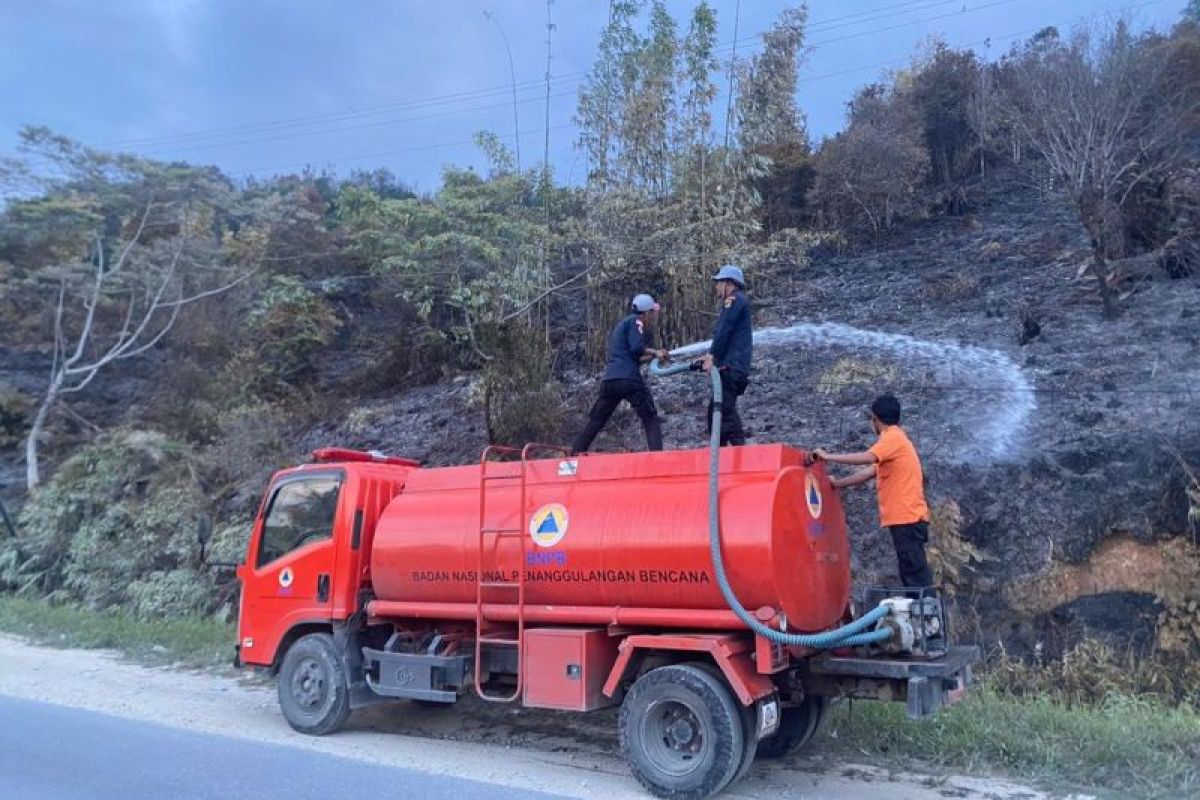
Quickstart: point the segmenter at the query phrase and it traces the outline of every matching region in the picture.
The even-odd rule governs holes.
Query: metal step
[[[489,637],[481,637],[476,640],[481,644],[493,644],[513,646],[519,646],[522,642],[518,639],[513,639]]]
[[[522,584],[514,582],[493,581],[491,582],[482,582],[477,585],[483,588],[504,588],[513,589],[520,588]]]

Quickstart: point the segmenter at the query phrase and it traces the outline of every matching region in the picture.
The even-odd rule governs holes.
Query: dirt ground
[[[344,732],[328,737],[308,737],[292,732],[279,714],[273,685],[222,674],[152,668],[129,663],[110,652],[52,649],[34,646],[14,637],[0,636],[0,694],[74,707],[192,730],[284,745],[374,763],[583,798],[604,796],[607,800],[648,797],[629,774],[618,753],[613,712],[571,715],[486,704],[472,698],[450,708],[432,709],[400,701],[354,713]],[[807,800],[943,800],[948,797],[978,800],[1049,800],[1044,792],[993,778],[895,772],[868,765],[819,763],[816,759],[794,758],[776,762],[758,761],[746,779],[725,791],[728,798],[800,798]]]

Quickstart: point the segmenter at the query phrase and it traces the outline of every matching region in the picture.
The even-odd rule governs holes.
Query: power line
[[[523,91],[542,88],[545,77],[506,85],[473,89],[384,104],[353,111],[308,115],[272,121],[183,133],[106,142],[97,146],[108,149],[176,144],[195,139],[209,139],[244,133],[267,132],[294,127],[353,120],[401,110],[415,109],[485,99],[511,92],[515,89]],[[810,34],[850,26],[901,17],[908,13],[961,2],[956,0],[908,0],[903,2],[861,12],[833,17],[811,24],[806,32]],[[1017,0],[997,0],[987,5],[906,23],[898,27],[926,22],[1011,2]],[[731,42],[713,50],[718,53],[737,49],[738,44],[757,40],[766,30],[751,35]],[[573,83],[587,74],[585,70],[560,75],[553,84]],[[867,17],[878,11],[906,8],[904,11]],[[867,30],[853,36],[868,35],[879,31]],[[829,42],[816,42],[810,46],[815,47]]]
[[[176,142],[196,138],[202,139],[262,131],[269,132],[275,129],[358,119],[396,111],[422,108],[485,99],[510,93],[514,87],[521,92],[540,89],[544,84],[544,78],[534,81],[524,81],[505,86],[462,91],[440,95],[433,95],[406,101],[400,101],[358,110],[305,116],[225,128],[217,128],[208,130],[110,142],[97,145],[103,148],[116,148]],[[554,82],[565,83],[570,79],[568,75]]]
[[[380,151],[339,158],[335,161],[353,161],[407,153],[432,151],[442,149],[475,145],[475,140],[464,140]],[[255,172],[310,166],[312,162],[293,162],[289,164],[258,168],[233,174],[232,177],[253,177]],[[544,134],[545,130],[541,127],[536,129],[522,130],[521,134],[523,138],[536,134]],[[549,130],[558,130],[573,127],[573,123],[563,123],[551,126]],[[512,135],[497,135],[501,138],[512,139]]]
[[[846,41],[868,35],[896,30],[906,27],[963,15],[964,14],[988,9],[1009,4],[1018,0],[994,0],[992,2],[970,8],[964,8],[960,11],[945,13],[934,16],[882,28],[878,28],[868,31],[859,32],[829,39],[813,42],[811,46],[814,50],[822,46]]]
[[[428,114],[416,115],[399,119],[378,121],[329,129],[301,132],[284,135],[265,137],[252,137],[232,142],[217,142],[169,149],[172,151],[214,149],[278,141],[285,141],[315,135],[349,132],[376,128],[500,108],[509,105],[506,103],[497,103],[481,106],[471,106],[455,109],[448,109]],[[887,30],[895,29],[1007,4],[1017,0],[994,0],[985,5],[928,18],[903,23],[888,28],[863,31],[812,43],[812,48]],[[485,96],[490,92],[504,92],[511,91],[512,86],[493,89],[466,91],[409,102],[409,106],[444,104],[455,98],[454,102]],[[336,160],[351,161],[385,155],[424,151],[473,144],[468,141],[396,149],[344,157]],[[797,82],[802,84],[904,62],[906,57],[889,61],[852,67],[823,74],[801,77]],[[1060,23],[1047,23],[1016,33],[990,37],[970,43],[957,45],[961,47],[1014,38],[1044,28],[1046,24],[1066,24]],[[1135,10],[1159,3],[1164,0],[1148,0],[1141,3],[1121,8],[1111,9],[1109,13]],[[564,83],[583,73],[572,73],[552,80],[555,84]],[[365,110],[348,115],[335,115],[335,117],[360,117],[380,112]],[[883,7],[889,9],[912,5],[926,0],[910,0],[906,2]],[[540,81],[530,81],[530,89],[540,92],[545,80],[544,76]],[[569,96],[573,91],[555,93],[552,97],[559,98]],[[571,127],[570,122],[549,127],[556,129]],[[155,149],[143,154],[154,155],[168,151]],[[285,121],[274,123],[265,123],[264,126],[284,126]],[[539,97],[531,97],[522,102],[529,103],[539,101]],[[331,119],[335,118],[318,115],[307,119]],[[1085,19],[1093,15],[1083,15],[1068,22]],[[241,126],[240,130],[263,126]],[[844,17],[860,16],[868,12],[859,12],[859,15],[844,15]],[[946,5],[941,0],[930,5]],[[736,38],[730,47],[736,47],[736,42],[741,40]],[[277,169],[283,167],[268,167],[263,170]],[[216,130],[203,135],[215,135]],[[876,21],[885,17],[877,17],[870,21]],[[302,166],[312,161],[303,163],[293,162]],[[255,170],[237,174],[245,175]],[[757,34],[745,39],[757,38]],[[884,16],[902,16],[894,14]],[[543,127],[539,132],[547,131]]]
[[[268,137],[253,137],[237,141],[181,146],[165,146],[161,149],[143,150],[143,154],[154,155],[172,152],[218,149],[253,144],[293,140],[313,136],[373,129],[412,122],[506,107],[509,103],[494,103],[489,105],[447,110],[430,114],[391,120],[386,120],[334,128],[329,128]],[[995,0],[985,5],[928,18],[908,22],[888,28],[863,31],[832,39],[817,42],[810,45],[813,49],[826,44],[842,41],[886,30],[892,30],[974,11],[1012,3],[1018,0]],[[548,82],[544,77],[543,84],[566,82],[583,73],[575,73]],[[555,93],[552,97],[559,98],[571,95],[573,91]],[[539,98],[534,97],[521,101],[521,105],[536,102]],[[938,6],[947,5],[946,0],[939,0],[928,5]],[[871,21],[899,15],[887,15],[870,20]],[[735,53],[737,38],[730,47]],[[431,99],[424,102],[435,102]],[[540,86],[532,87],[540,90]]]
[[[238,141],[191,145],[146,151],[141,152],[145,155],[152,155],[161,153],[217,149],[253,144],[295,140],[315,135],[321,135],[368,130],[422,121],[509,107],[514,104],[508,101],[486,105],[453,109],[435,113],[328,129],[246,139]],[[519,102],[521,106],[546,100],[545,96],[528,98]],[[550,98],[559,98],[574,95],[574,91],[553,93]]]

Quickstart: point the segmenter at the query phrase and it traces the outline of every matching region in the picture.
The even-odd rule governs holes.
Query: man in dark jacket
[[[744,292],[745,280],[742,270],[734,265],[724,265],[713,277],[714,289],[722,307],[715,328],[709,353],[699,363],[706,373],[714,367],[719,370],[722,390],[720,445],[745,445],[745,435],[736,405],[738,397],[744,393],[748,385],[752,351],[752,334],[750,308]],[[710,401],[708,413],[708,432],[710,436],[714,403]]]
[[[655,358],[666,359],[666,351],[652,349],[647,324],[652,322],[660,308],[650,295],[640,294],[633,298],[630,313],[613,328],[608,339],[607,365],[602,377],[600,393],[591,410],[587,424],[571,445],[573,452],[580,453],[587,451],[595,437],[603,428],[621,401],[628,401],[638,414],[644,428],[648,450],[655,451],[662,450],[662,435],[654,401],[641,373],[641,365]]]

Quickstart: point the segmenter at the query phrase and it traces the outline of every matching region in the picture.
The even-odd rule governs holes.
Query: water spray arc
[[[863,329],[839,323],[799,323],[791,326],[759,329],[754,332],[754,343],[760,346],[804,345],[812,347],[837,347],[891,353],[907,361],[925,361],[975,384],[980,391],[995,392],[997,383],[1001,385],[1005,402],[996,406],[990,415],[973,426],[971,447],[992,460],[1011,457],[1015,454],[1021,432],[1037,405],[1032,385],[1022,370],[1006,356],[998,351],[976,346],[919,339],[908,335]],[[683,358],[699,356],[708,351],[711,341],[702,341],[671,350],[671,356]],[[657,368],[651,373],[660,374]],[[986,376],[986,383],[979,381]]]

